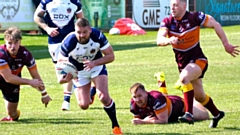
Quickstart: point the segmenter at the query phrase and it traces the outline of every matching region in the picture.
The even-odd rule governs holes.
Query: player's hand
[[[143,119],[145,121],[149,121],[156,120],[156,117],[152,116],[148,116]]]
[[[236,55],[239,55],[240,50],[236,48],[240,47],[238,46],[234,46],[228,43],[229,44],[224,45],[225,49],[225,51],[232,55],[234,57],[236,57]]]
[[[48,104],[51,100],[52,100],[50,96],[48,94],[46,97],[42,97],[42,100],[41,98],[43,105],[44,103],[46,108]]]
[[[94,61],[91,61],[84,58],[83,61],[84,66],[83,64],[84,70],[89,71],[95,66]]]
[[[142,120],[138,118],[134,118],[131,120],[132,124],[136,125],[141,124],[142,124]]]
[[[58,30],[58,28],[53,28],[49,27],[46,32],[49,34],[47,35],[51,35],[49,36],[54,37],[58,35],[60,33],[56,30]]]
[[[44,87],[44,83],[42,81],[38,79],[32,79],[29,84],[31,86],[34,88]]]
[[[73,79],[73,77],[71,73],[68,73],[68,74],[57,77],[59,78],[59,81],[58,81],[60,84],[67,83]]]
[[[178,38],[178,37],[173,36],[169,38],[169,40],[170,44],[175,45],[180,44],[180,42]]]

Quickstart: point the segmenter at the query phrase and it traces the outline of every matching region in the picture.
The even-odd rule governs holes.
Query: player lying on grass
[[[130,91],[132,97],[130,105],[130,110],[132,114],[133,112],[134,117],[132,120],[133,125],[134,124],[166,124],[170,122],[176,122],[178,121],[178,117],[183,115],[185,112],[185,107],[184,103],[183,98],[180,97],[175,95],[167,95],[167,93],[165,81],[163,81],[160,86],[160,90],[165,90],[161,92],[160,92],[156,90],[146,91],[144,85],[140,83],[136,83],[131,86]],[[207,110],[198,102],[194,101],[193,113],[195,121],[196,120],[205,120],[209,119],[209,115]]]
[[[19,99],[20,85],[29,85],[39,90],[42,96],[41,98],[42,102],[46,107],[51,100],[50,96],[48,95],[43,82],[38,72],[36,64],[34,59],[32,55],[25,47],[21,46],[22,33],[19,29],[14,27],[10,27],[4,32],[4,36],[5,44],[0,46],[0,88],[2,92],[5,103],[5,105],[8,116],[2,119],[1,121],[17,121],[20,115],[20,111],[18,110],[17,110]],[[23,66],[26,66],[30,74],[33,79],[32,80],[23,78],[21,78],[21,73]]]

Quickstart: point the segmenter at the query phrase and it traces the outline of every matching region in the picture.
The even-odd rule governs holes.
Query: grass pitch
[[[192,125],[178,123],[163,125],[142,125],[136,126],[131,124],[132,115],[129,111],[129,102],[131,97],[128,90],[131,85],[136,82],[142,82],[148,90],[157,89],[157,83],[153,76],[155,72],[164,71],[166,75],[167,86],[170,94],[174,94],[182,96],[181,92],[173,88],[174,84],[178,78],[178,72],[171,46],[163,47],[156,46],[156,39],[157,31],[147,31],[147,34],[142,36],[116,36],[106,35],[114,49],[116,58],[114,62],[107,65],[109,76],[109,91],[116,104],[118,120],[123,132],[130,135],[157,135],[161,134],[170,135],[191,135],[195,134],[202,135],[220,135],[224,134],[231,135],[240,134],[240,127],[239,123],[240,117],[240,109],[239,105],[240,101],[239,95],[240,81],[239,83],[240,73],[240,55],[235,58],[225,52],[224,48],[213,29],[201,29],[201,44],[202,48],[209,60],[209,67],[203,80],[205,90],[213,99],[218,108],[226,112],[226,115],[222,121],[221,120],[217,129],[209,129],[208,126],[211,120],[196,122]],[[7,123],[0,122],[0,135],[81,135],[108,135],[112,133],[111,128],[111,123],[102,106],[97,97],[94,103],[88,110],[83,111],[77,106],[75,95],[71,97],[71,110],[63,113],[60,109],[63,99],[63,93],[62,86],[57,83],[54,68],[47,50],[47,36],[41,35],[24,35],[22,42],[33,54],[38,65],[38,69],[45,83],[48,92],[53,100],[46,109],[41,102],[41,94],[29,86],[22,86],[21,89],[19,107],[21,114],[19,121]],[[229,27],[223,27],[230,42],[235,45],[240,45],[240,34],[237,30],[240,26],[233,26]],[[0,118],[6,116],[3,100],[0,103]],[[23,73],[23,77],[31,78],[24,67]],[[0,35],[0,43],[3,44],[3,35]]]

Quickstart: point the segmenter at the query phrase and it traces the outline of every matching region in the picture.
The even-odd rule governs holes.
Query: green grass
[[[202,48],[209,60],[209,67],[203,80],[205,90],[213,99],[218,108],[226,112],[226,116],[219,124],[218,128],[212,129],[208,128],[210,121],[197,122],[193,125],[183,124],[179,123],[163,125],[144,125],[136,126],[131,124],[132,115],[129,111],[129,101],[131,97],[128,90],[131,85],[136,82],[140,82],[144,84],[147,89],[157,89],[157,83],[153,76],[157,71],[165,71],[168,89],[170,94],[183,95],[173,87],[178,77],[177,65],[175,64],[174,55],[170,46],[166,47],[157,47],[155,42],[157,31],[147,31],[147,34],[143,36],[113,36],[106,34],[115,51],[116,58],[114,62],[107,65],[109,76],[109,93],[116,103],[117,111],[117,116],[122,129],[125,134],[134,135],[156,135],[160,134],[171,135],[190,135],[194,134],[203,135],[220,135],[218,134],[236,135],[240,134],[240,127],[239,123],[240,117],[240,109],[239,105],[240,101],[239,95],[240,61],[239,56],[235,58],[226,53],[220,41],[213,30],[209,29],[201,29],[201,44]],[[24,35],[22,42],[33,54],[37,62],[39,71],[45,83],[49,94],[53,100],[46,109],[40,99],[40,93],[28,86],[22,86],[19,105],[21,112],[21,116],[18,122],[6,123],[0,123],[0,135],[64,135],[68,134],[75,135],[106,135],[111,134],[111,123],[103,109],[101,104],[97,98],[94,103],[88,110],[83,111],[77,105],[75,96],[72,96],[71,103],[71,110],[63,113],[60,109],[63,98],[62,86],[58,84],[50,57],[47,50],[47,36],[34,36]],[[233,26],[229,27],[223,27],[231,43],[235,45],[239,45],[240,41],[238,30],[240,26]],[[3,100],[0,103],[0,118],[6,116]],[[31,78],[24,67],[23,74],[24,77]],[[0,35],[0,43],[3,44],[3,35]]]

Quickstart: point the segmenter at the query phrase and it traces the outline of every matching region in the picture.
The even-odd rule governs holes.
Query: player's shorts
[[[5,100],[9,101],[7,102],[17,103],[19,100],[19,96],[20,86],[18,85],[16,85],[4,82],[0,82],[0,88],[2,92],[2,94]]]
[[[48,50],[51,56],[53,63],[57,63],[57,58],[60,51],[61,43],[58,43],[54,44],[49,44],[48,46]]]
[[[202,70],[202,74],[199,76],[199,78],[203,78],[205,73],[207,70],[208,66],[208,62],[206,60],[202,60],[198,59],[194,61],[191,62],[197,64],[201,69]]]
[[[172,104],[172,111],[170,117],[168,119],[169,122],[176,122],[178,121],[178,117],[184,115],[185,109],[184,103],[182,98],[178,96],[174,96],[172,95],[170,96],[166,96],[171,100]]]
[[[107,70],[105,65],[99,65],[101,66],[97,66],[93,68],[89,71],[85,71],[85,70],[78,71],[78,79],[74,79],[73,81],[74,87],[78,87],[83,86],[91,82],[91,79],[100,75],[107,75]]]

